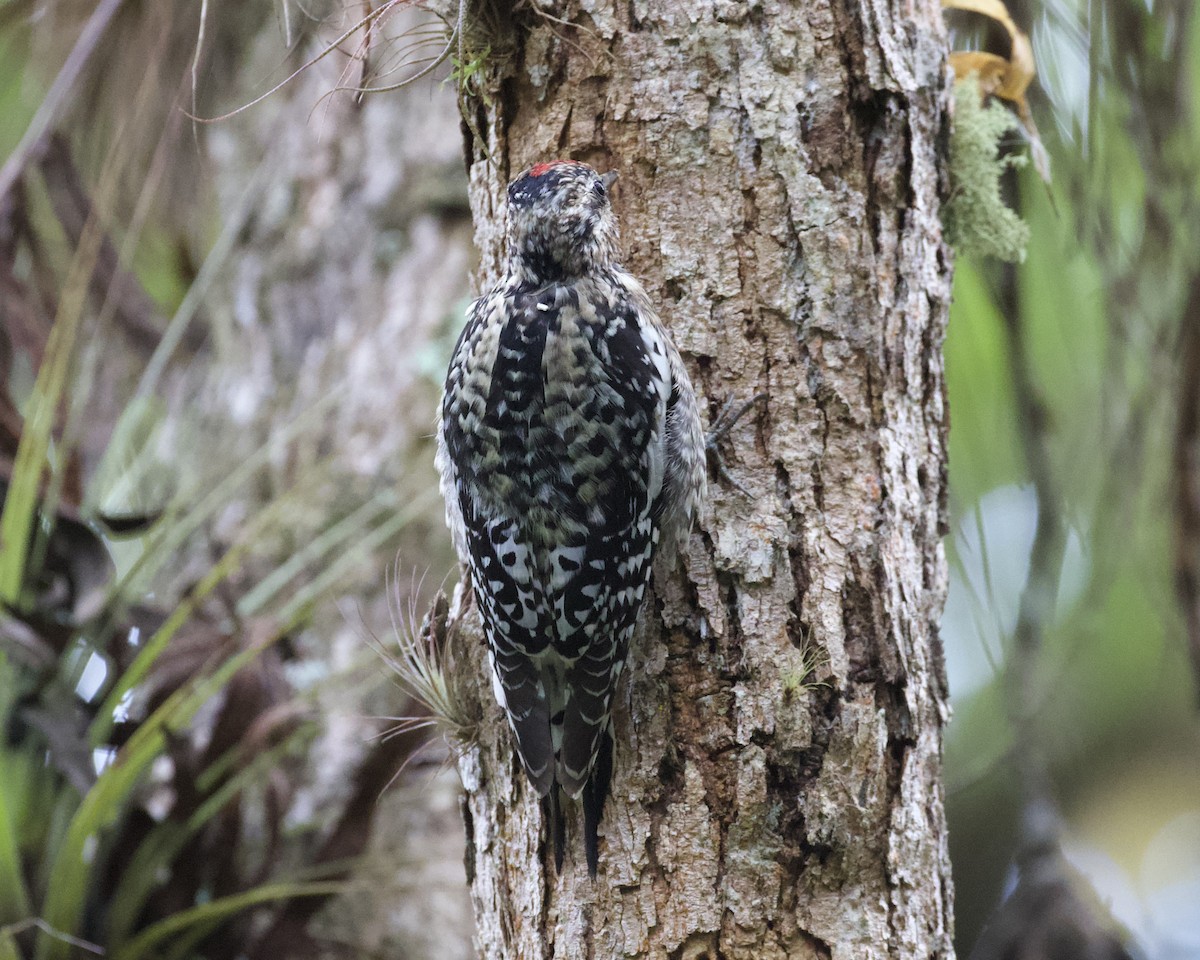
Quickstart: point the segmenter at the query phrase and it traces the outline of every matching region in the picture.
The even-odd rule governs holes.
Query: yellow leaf
[[[998,95],[1006,81],[1010,66],[1009,61],[995,54],[975,51],[960,51],[950,53],[949,60],[957,79],[963,79],[973,73],[977,74],[981,89],[985,94]]]
[[[1010,40],[1010,55],[1008,59],[994,54],[975,51],[957,51],[950,54],[949,60],[956,77],[961,79],[971,74],[978,74],[983,93],[997,96],[1014,104],[1023,129],[1030,141],[1035,166],[1044,181],[1049,182],[1048,161],[1026,99],[1026,93],[1036,74],[1033,52],[1028,36],[1017,27],[1002,0],[942,0],[943,8],[960,10],[986,16],[1000,23],[1008,33]]]

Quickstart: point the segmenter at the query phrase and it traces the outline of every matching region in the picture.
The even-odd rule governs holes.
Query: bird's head
[[[508,187],[509,214],[508,227],[509,257],[513,266],[531,278],[542,282],[580,276],[616,263],[619,229],[607,194],[616,173],[601,175],[588,165],[577,161],[556,160],[536,164],[519,175]]]

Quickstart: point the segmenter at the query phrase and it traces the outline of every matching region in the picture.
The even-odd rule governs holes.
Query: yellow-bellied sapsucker
[[[470,575],[490,651],[494,691],[513,728],[522,765],[548,809],[558,869],[563,855],[563,816],[559,791],[583,799],[586,857],[592,877],[597,865],[597,830],[612,772],[611,709],[657,549],[674,551],[705,491],[705,445],[694,392],[679,356],[641,285],[618,262],[618,231],[604,178],[582,162],[558,161],[534,165],[508,187],[508,258],[504,279],[471,306],[447,374],[438,437],[438,465],[454,544]]]

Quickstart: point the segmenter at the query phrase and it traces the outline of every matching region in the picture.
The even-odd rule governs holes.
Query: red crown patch
[[[538,163],[531,167],[529,171],[528,176],[536,178],[540,177],[556,166],[566,164],[577,164],[578,161],[558,159],[550,161]]]

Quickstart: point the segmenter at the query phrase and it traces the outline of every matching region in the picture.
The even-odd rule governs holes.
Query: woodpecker
[[[641,284],[619,264],[618,229],[608,194],[612,179],[577,161],[556,160],[530,166],[508,186],[507,264],[501,282],[473,303],[447,372],[438,433],[437,463],[454,545],[470,577],[488,645],[494,692],[512,727],[520,760],[550,819],[556,866],[561,872],[564,844],[562,795],[582,799],[588,874],[596,877],[599,824],[612,773],[612,706],[656,553],[674,554],[706,490],[705,443],[694,391],[678,352]]]

